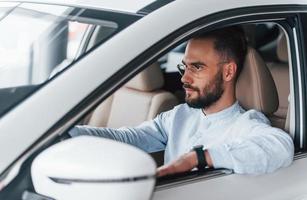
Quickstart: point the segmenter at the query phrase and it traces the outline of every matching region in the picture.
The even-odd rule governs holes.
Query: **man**
[[[186,104],[182,104],[167,112],[159,114],[155,119],[143,123],[136,127],[124,127],[119,129],[99,128],[84,126],[78,126],[70,131],[70,136],[87,135],[100,136],[113,139],[134,145],[148,152],[153,152],[165,149],[165,165],[157,169],[160,176],[188,171],[196,167],[203,171],[205,167],[224,168],[233,169],[236,173],[257,174],[272,172],[279,168],[290,165],[293,159],[294,149],[292,140],[289,135],[280,129],[271,127],[268,119],[261,113],[255,110],[244,111],[236,100],[235,93],[236,81],[242,69],[247,47],[245,37],[242,30],[237,27],[230,27],[197,36],[189,40],[182,63],[177,66],[182,75],[181,80],[186,93]]]

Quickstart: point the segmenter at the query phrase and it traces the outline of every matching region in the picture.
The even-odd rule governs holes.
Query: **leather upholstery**
[[[170,109],[177,104],[177,101],[172,94],[167,92],[161,91],[152,92],[148,93],[142,92],[128,88],[124,87],[115,93],[113,103],[112,110],[110,114],[107,126],[114,128],[118,128],[124,126],[136,126],[143,122],[147,120],[153,119],[159,113]]]
[[[283,62],[288,62],[288,54],[287,41],[286,37],[284,33],[283,33],[281,34],[280,34],[277,40],[278,40],[277,43],[277,55],[279,60]]]
[[[287,62],[288,60],[288,51],[286,38],[284,33],[283,33],[278,37],[277,44],[277,53],[279,60],[278,62],[269,63],[267,64],[275,82],[276,87],[277,87],[279,102],[279,106],[277,111],[271,116],[270,117],[272,124],[280,128],[284,128],[285,127],[288,109],[289,102],[288,101],[288,96],[290,93],[289,69],[289,66]]]
[[[140,73],[128,82],[126,83],[125,87],[141,91],[148,92],[153,91],[159,89],[164,85],[164,81],[162,72],[157,63],[154,63],[145,70]]]
[[[104,100],[104,102],[97,106],[95,110],[90,114],[87,124],[91,126],[99,127],[103,127],[107,126],[109,117],[111,111],[113,100],[114,95],[111,96]]]
[[[95,109],[89,120],[88,125],[99,127],[106,127],[117,128],[125,126],[136,126],[144,121],[152,119],[160,113],[171,109],[178,104],[177,98],[171,93],[160,89],[163,85],[164,81],[162,72],[158,64],[155,63],[144,70],[131,80],[102,103]]]
[[[289,68],[287,64],[281,63],[269,63],[268,66],[271,73],[275,82],[276,87],[278,92],[279,102],[279,107],[277,111],[274,114],[280,117],[281,117],[285,118],[286,116],[288,105],[288,96],[290,92],[289,77]]]
[[[236,96],[240,103],[246,110],[254,108],[262,112],[267,115],[274,113],[278,107],[278,95],[276,89],[276,87],[270,72],[262,59],[256,51],[249,47],[242,71],[238,79],[236,87]]]

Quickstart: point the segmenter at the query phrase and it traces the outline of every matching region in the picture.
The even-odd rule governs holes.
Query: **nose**
[[[192,78],[189,72],[187,71],[189,70],[185,70],[185,71],[181,78],[181,82],[183,83],[187,83],[191,84]]]

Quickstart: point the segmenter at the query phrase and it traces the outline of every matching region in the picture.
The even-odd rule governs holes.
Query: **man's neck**
[[[205,115],[211,114],[222,111],[223,110],[231,106],[236,102],[236,98],[235,97],[231,98],[225,99],[221,97],[219,100],[210,106],[206,108],[203,108],[202,110]]]

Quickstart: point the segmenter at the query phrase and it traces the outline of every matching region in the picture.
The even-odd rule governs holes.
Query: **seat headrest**
[[[288,62],[288,53],[287,42],[286,37],[284,33],[281,33],[278,38],[277,41],[277,55],[279,60],[283,62]]]
[[[164,84],[164,81],[163,74],[158,63],[154,63],[148,67],[135,76],[135,77],[125,84],[125,87],[132,89],[138,90],[146,92],[150,92],[154,90],[160,89]]]
[[[239,77],[238,78],[236,86],[236,94],[237,98],[240,103],[246,110],[251,109],[255,109],[269,115],[275,112],[279,106],[278,95],[276,87],[273,79],[271,74],[266,65],[262,59],[259,55],[254,49],[249,47],[245,60],[243,68]]]

